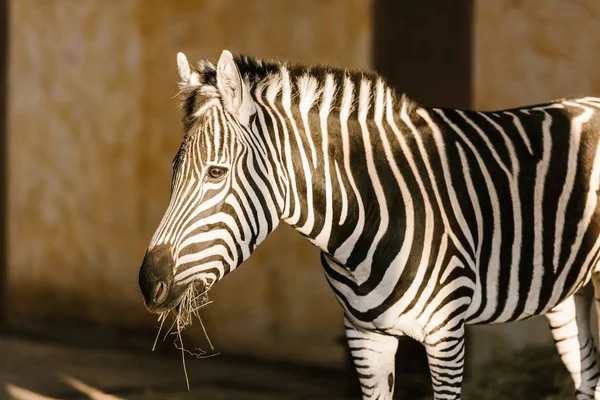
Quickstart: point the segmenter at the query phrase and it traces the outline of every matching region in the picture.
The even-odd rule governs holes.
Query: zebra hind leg
[[[380,334],[376,332],[360,330],[356,328],[346,319],[345,324],[346,335],[349,346],[359,378],[363,399],[391,400],[393,396],[395,377],[395,356],[398,345],[398,339],[393,336]]]
[[[577,400],[600,399],[600,393],[597,387],[598,379],[600,375],[596,361],[596,352],[590,325],[590,317],[592,294],[588,285],[577,292],[549,311],[546,315],[549,322],[556,347],[563,362],[570,374],[575,385]]]

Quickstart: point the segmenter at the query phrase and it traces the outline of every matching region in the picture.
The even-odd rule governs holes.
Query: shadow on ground
[[[180,357],[149,352],[145,353],[63,346],[11,337],[0,337],[0,399],[31,400],[90,400],[167,400],[184,399],[230,400],[319,399],[337,400],[360,399],[357,395],[349,395],[349,389],[354,386],[344,371],[296,367],[229,359],[221,356],[200,360],[192,359],[187,362],[191,392],[187,390]],[[463,400],[556,400],[575,399],[569,378],[553,347],[535,347],[497,359],[483,366],[479,374],[480,378],[465,382]],[[416,399],[408,393],[397,393],[396,398]],[[429,382],[421,380],[413,386],[429,386]],[[397,379],[411,379],[408,375]]]
[[[11,337],[0,337],[0,399],[37,400],[73,399],[114,400],[163,399],[167,400],[184,399],[232,400],[313,399],[345,400],[342,371],[317,369],[230,359],[220,356],[198,360],[189,357],[186,361],[191,390],[188,394],[180,356],[175,351],[173,356],[150,352],[131,352],[66,346]]]

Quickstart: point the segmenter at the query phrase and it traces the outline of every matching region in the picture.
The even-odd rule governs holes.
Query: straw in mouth
[[[193,356],[198,359],[211,357],[220,354],[216,353],[207,354],[209,352],[196,347],[193,352],[184,348],[181,332],[185,328],[192,325],[194,316],[200,321],[204,334],[212,351],[214,351],[214,347],[208,335],[199,313],[200,309],[212,303],[209,299],[207,294],[208,290],[198,294],[198,286],[191,283],[182,296],[178,305],[174,309],[160,313],[157,321],[161,323],[152,349],[154,351],[164,324],[170,314],[173,316],[173,322],[165,334],[163,340],[164,342],[169,334],[175,335],[174,345],[177,349],[181,350],[183,367],[188,391],[190,391],[190,386],[185,361],[185,352]]]

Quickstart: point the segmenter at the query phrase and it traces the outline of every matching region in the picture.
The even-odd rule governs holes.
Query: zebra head
[[[191,284],[197,292],[204,293],[216,282],[248,258],[255,248],[278,224],[279,209],[273,199],[272,168],[265,167],[264,146],[257,145],[255,119],[258,107],[251,97],[248,79],[243,78],[237,63],[230,52],[224,50],[216,66],[208,62],[202,62],[194,69],[181,52],[177,56],[185,135],[179,151],[174,160],[170,203],[152,239],[140,269],[139,282],[148,310],[162,313],[176,307]]]

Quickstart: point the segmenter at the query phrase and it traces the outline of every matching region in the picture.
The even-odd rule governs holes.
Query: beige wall
[[[483,109],[490,109],[516,106],[570,96],[589,95],[600,96],[600,75],[598,66],[600,62],[600,2],[596,0],[546,0],[542,1],[520,0],[476,0],[475,4],[474,21],[474,106]]]
[[[140,212],[143,182],[136,165],[142,139],[141,86],[139,79],[141,39],[138,29],[133,23],[137,7],[130,1],[110,1],[98,8],[99,1],[11,1],[8,132],[8,284],[9,318],[15,319],[39,316],[81,317],[104,321],[124,319],[124,314],[115,312],[125,306],[133,310],[125,322],[140,321],[138,294],[135,287],[135,268],[143,254],[145,238],[148,234],[140,229],[144,216]]]
[[[156,321],[144,310],[136,281],[142,255],[167,203],[171,163],[182,136],[177,107],[175,53],[184,50],[190,59],[217,58],[222,48],[264,57],[286,57],[309,63],[323,62],[367,69],[370,65],[370,0],[251,1],[145,0],[12,0],[9,114],[9,232],[8,307],[10,320],[17,325],[50,318],[74,318],[124,326],[152,326]],[[497,1],[477,0],[474,13],[473,106],[479,109],[505,108],[573,95],[600,95],[600,3],[596,0]],[[258,249],[252,258],[214,290],[215,305],[211,305],[209,330],[220,350],[240,354],[328,364],[337,363],[342,357],[341,347],[333,345],[334,338],[341,333],[341,313],[323,277],[316,251],[288,227],[282,227]],[[551,343],[544,319],[524,323],[475,328],[473,362],[483,361],[495,350],[521,346],[531,342]]]
[[[137,284],[138,269],[146,247],[165,209],[169,194],[171,161],[182,138],[177,103],[175,52],[184,51],[191,60],[206,58],[217,59],[223,48],[263,57],[283,56],[306,62],[324,62],[355,67],[368,67],[370,58],[370,0],[342,0],[290,2],[264,1],[58,0],[12,0],[11,5],[11,31],[9,121],[8,317],[13,324],[22,325],[54,318],[74,318],[124,326],[151,326],[156,323],[143,307]],[[317,252],[289,227],[281,227],[242,268],[213,290],[216,304],[211,306],[209,330],[219,349],[224,352],[324,364],[338,363],[342,357],[342,347],[334,345],[335,337],[342,334],[341,312],[320,270]]]
[[[600,96],[600,2],[596,0],[551,0],[539,1],[517,0],[476,0],[475,4],[474,21],[474,73],[473,82],[474,108],[486,110],[513,107],[547,101],[556,98],[587,95]],[[540,317],[528,321],[503,325],[475,327],[471,329],[472,336],[471,365],[483,362],[495,354],[499,354],[513,348],[520,348],[530,343],[553,344],[545,318]]]

